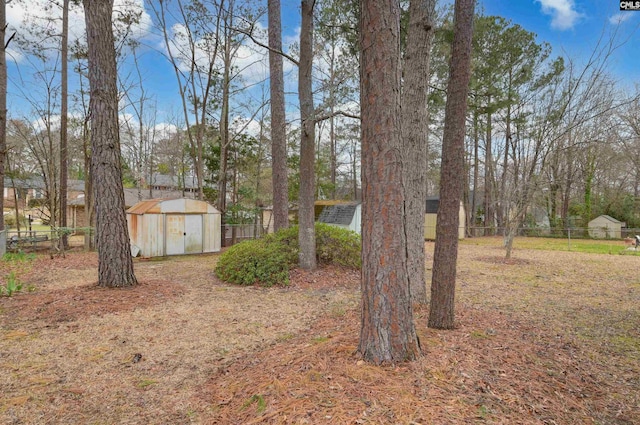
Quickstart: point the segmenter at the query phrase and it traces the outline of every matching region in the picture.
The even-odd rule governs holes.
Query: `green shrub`
[[[318,263],[328,265],[332,264],[349,267],[357,269],[361,268],[361,239],[360,235],[347,229],[322,223],[315,223],[316,241],[316,251]],[[280,243],[293,264],[297,264],[298,253],[299,249],[298,238],[298,226],[293,226],[265,236],[265,240],[271,242]]]
[[[361,236],[355,232],[342,228],[322,223],[316,223],[316,246],[318,261],[321,264],[333,264],[358,269],[361,267]]]
[[[8,214],[4,216],[4,221],[6,226],[9,227],[16,227],[16,218],[15,214],[11,213],[13,214]],[[26,217],[22,214],[20,214],[19,217],[20,221],[20,225],[23,229],[27,227],[28,221]]]
[[[287,285],[289,281],[289,271],[291,264],[288,259],[280,244],[268,243],[262,239],[245,241],[233,246],[221,255],[215,270],[216,275],[224,281],[242,285],[249,285],[260,283],[266,286],[279,285]]]
[[[3,255],[2,260],[6,262],[30,262],[36,259],[36,255],[32,253],[28,254],[20,250],[16,252],[7,252]]]
[[[289,281],[289,270],[297,265],[299,248],[298,239],[298,226],[292,226],[258,240],[245,241],[230,248],[221,255],[215,270],[217,276],[224,281],[244,285],[250,285],[258,283],[269,286],[276,285],[286,285]],[[318,263],[328,265],[333,264],[357,269],[361,267],[361,238],[357,233],[341,228],[321,223],[316,223],[316,246]]]

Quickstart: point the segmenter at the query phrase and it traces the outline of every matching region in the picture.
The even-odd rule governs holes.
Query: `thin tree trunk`
[[[94,180],[101,183],[94,185],[94,195],[96,214],[96,243],[98,250],[98,285],[105,287],[127,287],[136,285],[126,218],[121,163],[118,117],[117,76],[115,52],[111,18],[113,7],[113,0],[84,0],[88,47],[90,94],[91,133],[92,141],[92,175]]]
[[[84,79],[81,76],[79,80],[80,90],[80,99],[85,118],[83,122],[82,135],[83,163],[83,169],[85,178],[84,185],[84,201],[85,205],[84,209],[85,221],[87,229],[84,234],[84,250],[91,251],[95,249],[95,210],[93,202],[93,191],[91,165],[91,141],[89,125],[89,114],[85,99]]]
[[[484,196],[484,219],[485,235],[494,235],[494,225],[493,184],[493,169],[492,146],[492,118],[491,113],[487,113],[485,149]],[[487,105],[490,105],[490,96],[487,101]]]
[[[479,128],[478,115],[474,109],[473,119],[474,125],[474,161],[473,184],[473,195],[471,201],[471,209],[470,213],[471,219],[471,225],[470,227],[473,233],[472,236],[476,236],[475,229],[476,225],[477,209],[477,201],[479,194],[478,190],[479,176],[479,136],[478,132]]]
[[[357,149],[356,142],[353,142],[352,145],[352,174],[353,196],[353,200],[359,200],[358,191],[359,184],[357,173]]]
[[[272,176],[273,194],[273,214],[275,231],[289,226],[288,209],[289,209],[288,194],[287,161],[285,104],[284,97],[283,59],[277,52],[282,51],[281,18],[280,0],[268,0],[268,22],[270,81],[271,127]]]
[[[4,189],[5,168],[5,164],[7,153],[6,139],[7,117],[7,77],[6,54],[6,44],[5,46],[7,24],[6,23],[6,2],[2,1],[0,5],[0,33],[2,42],[0,49],[0,183]],[[5,230],[4,216],[0,218],[0,231]],[[4,196],[0,196],[0,211],[4,211]]]
[[[221,242],[222,246],[226,246],[226,234],[225,219],[227,203],[227,175],[229,135],[229,97],[230,79],[229,75],[231,63],[229,55],[230,51],[230,39],[227,37],[225,47],[225,63],[223,77],[222,105],[220,119],[220,155],[218,179],[218,192],[217,207],[221,214],[222,222]]]
[[[402,216],[404,204],[402,142],[400,127],[400,14],[398,1],[361,0],[360,36],[361,62],[362,169],[363,188],[362,221],[362,301],[361,330],[358,350],[365,360],[378,364],[411,361],[420,356],[420,345],[415,331],[408,277],[405,227]]]
[[[403,183],[405,191],[404,215],[407,244],[407,258],[408,276],[412,301],[422,304],[427,302],[425,274],[425,255],[424,230],[426,206],[426,183],[428,132],[428,100],[427,96],[429,68],[431,44],[433,39],[435,16],[435,0],[412,0],[409,9],[410,18],[409,23],[407,49],[404,62],[404,82],[402,90],[402,136],[404,158],[403,169]]]
[[[300,39],[299,81],[298,83],[301,120],[300,167],[299,218],[299,267],[310,271],[316,268],[315,216],[314,211],[315,189],[315,123],[312,86],[313,30],[313,0],[302,0],[301,5],[302,17]]]
[[[464,145],[468,90],[471,71],[471,45],[473,29],[474,0],[456,0],[454,14],[454,35],[450,66],[450,71],[445,112],[445,124],[443,137],[440,198],[436,228],[436,236],[428,327],[451,330],[454,326],[454,310],[460,202],[462,197],[464,177]]]
[[[68,168],[67,129],[68,117],[68,28],[69,0],[64,0],[63,5],[62,28],[61,51],[61,110],[60,133],[60,228],[67,228],[67,224]],[[68,235],[66,231],[62,231],[60,249],[68,249]]]

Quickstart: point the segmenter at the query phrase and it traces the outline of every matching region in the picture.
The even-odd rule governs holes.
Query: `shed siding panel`
[[[425,221],[424,236],[425,240],[435,240],[436,234],[437,214],[433,213],[426,213],[425,216]],[[466,215],[462,203],[459,212],[459,218],[458,239],[463,240],[465,237],[465,229]]]
[[[184,216],[185,230],[184,253],[188,254],[203,253],[203,215],[199,214],[189,214]]]
[[[221,248],[221,233],[220,235],[221,223],[220,214],[207,214],[204,216],[203,231],[203,252],[219,252]]]
[[[353,219],[349,227],[349,229],[358,233],[359,234],[361,234],[361,222],[362,212],[361,205],[358,205],[356,209],[354,214]]]
[[[138,219],[142,217],[140,216],[129,214],[127,214],[127,223],[130,240],[131,244],[139,247],[140,248],[141,246],[139,238],[140,233],[139,230],[139,221]]]
[[[599,216],[589,222],[589,235],[593,238],[621,238],[621,223],[612,221],[608,218],[604,216]]]
[[[147,248],[148,254],[144,255],[149,257],[164,256],[164,234],[163,215],[159,214],[149,214],[144,216],[146,222]]]
[[[145,257],[152,257],[190,253],[211,252],[219,252],[221,248],[220,243],[220,213],[211,205],[202,201],[181,199],[171,200],[153,200],[137,204],[128,211],[127,218],[127,224],[131,242],[140,248],[140,254]]]
[[[436,226],[437,214],[433,213],[426,213],[425,216],[425,223],[424,236],[425,240],[435,240],[436,230]]]

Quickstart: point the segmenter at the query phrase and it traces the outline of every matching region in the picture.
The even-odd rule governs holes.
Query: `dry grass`
[[[417,310],[416,323],[425,355],[417,362],[380,368],[363,363],[356,355],[359,321],[358,274],[340,269],[325,269],[312,273],[294,272],[291,288],[248,288],[223,285],[212,276],[216,256],[183,257],[136,263],[136,273],[142,284],[137,288],[113,291],[94,288],[96,262],[94,254],[72,253],[64,259],[38,258],[31,266],[2,264],[0,275],[5,277],[11,267],[35,292],[0,299],[0,423],[53,424],[168,424],[181,423],[224,424],[270,423],[275,424],[465,424],[469,423],[518,424],[640,424],[640,278],[635,276],[640,264],[640,257],[516,249],[513,260],[505,261],[498,247],[462,244],[459,255],[457,330],[437,331],[425,328],[427,309]]]

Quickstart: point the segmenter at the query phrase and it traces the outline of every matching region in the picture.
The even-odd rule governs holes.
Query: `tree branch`
[[[349,118],[360,120],[362,116],[339,110],[332,113],[331,113],[319,116],[316,117],[314,121],[317,123],[331,118],[337,116],[343,116]]]
[[[238,27],[233,29],[247,36],[257,45],[270,51],[280,55],[287,59],[295,65],[299,67],[299,61],[289,55],[285,53],[281,50],[274,49],[256,39],[253,35],[254,24],[250,22],[250,31]]]

